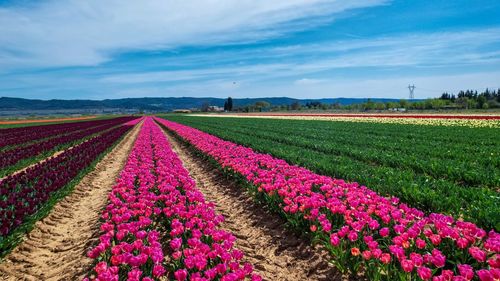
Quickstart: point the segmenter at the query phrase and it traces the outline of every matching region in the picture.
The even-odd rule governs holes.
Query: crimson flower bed
[[[262,278],[252,274],[252,265],[241,263],[242,252],[233,248],[234,236],[218,227],[224,218],[215,213],[213,204],[205,202],[202,193],[196,189],[195,182],[183,167],[180,160],[171,149],[163,132],[150,118],[146,118],[125,166],[109,196],[109,203],[102,215],[100,243],[88,252],[88,256],[96,261],[95,265],[85,280],[211,280],[221,280],[226,281],[250,279],[256,281]]]
[[[0,253],[3,254],[10,249],[18,242],[19,238],[18,228],[22,228],[23,232],[28,231],[30,226],[34,223],[33,217],[38,211],[44,207],[45,203],[53,199],[53,195],[68,185],[72,180],[86,172],[90,165],[138,122],[140,119],[136,119],[106,132],[102,134],[65,151],[59,155],[31,167],[22,172],[9,176],[0,181]]]
[[[221,139],[193,128],[169,121],[157,118],[156,121],[175,133],[193,146],[197,150],[211,158],[227,172],[243,178],[255,192],[260,197],[274,209],[278,209],[293,225],[306,228],[316,241],[321,241],[332,254],[332,261],[341,271],[354,273],[361,271],[371,280],[474,280],[500,280],[500,234],[492,230],[488,232],[469,222],[460,221],[448,216],[434,213],[427,216],[421,211],[401,203],[398,198],[385,198],[368,188],[355,183],[319,175],[301,167],[290,165],[286,162],[266,154],[256,153],[251,149]]]
[[[79,126],[79,130],[75,131],[71,128],[67,128],[72,133],[66,133],[67,131],[63,135],[48,139],[25,146],[19,147],[15,147],[11,149],[0,152],[0,169],[13,165],[19,162],[20,160],[36,156],[45,152],[50,151],[63,144],[68,144],[106,130],[129,121],[133,119],[133,117],[128,117],[124,118],[105,120],[107,122],[100,122],[100,124],[96,126],[95,124],[91,127],[83,129]],[[41,130],[41,128],[36,128],[32,128],[33,131]],[[88,126],[91,124],[85,124]]]
[[[70,123],[65,123],[49,125],[32,126],[26,127],[16,128],[0,129],[0,149],[12,145],[18,145],[39,140],[50,137],[86,129],[110,123],[121,124],[127,122],[136,118],[137,117],[118,117],[118,118],[98,120]]]

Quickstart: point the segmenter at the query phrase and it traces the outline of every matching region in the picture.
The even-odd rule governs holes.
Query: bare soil
[[[128,133],[123,140],[96,165],[95,169],[86,175],[75,188],[73,192],[57,204],[47,217],[36,223],[35,228],[26,236],[24,241],[5,258],[0,265],[0,280],[80,280],[94,261],[86,257],[86,253],[92,245],[96,244],[100,226],[99,219],[100,213],[107,203],[108,195],[126,161],[130,151],[137,136],[142,123],[140,123]]]
[[[348,279],[335,269],[333,265],[328,262],[328,253],[320,248],[311,246],[310,241],[285,228],[285,222],[278,215],[271,213],[263,206],[255,202],[251,196],[235,180],[226,178],[213,164],[200,158],[171,134],[166,132],[172,147],[182,161],[185,167],[196,182],[198,188],[205,196],[207,200],[215,203],[217,212],[225,216],[225,221],[222,225],[223,229],[230,231],[237,239],[235,245],[245,253],[244,261],[249,262],[254,265],[254,271],[259,274],[266,280],[344,280]]]

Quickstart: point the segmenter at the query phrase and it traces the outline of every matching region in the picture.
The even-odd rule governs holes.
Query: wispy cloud
[[[306,98],[356,97],[363,98],[369,97],[392,98],[408,98],[407,83],[413,83],[417,85],[416,98],[422,98],[435,97],[446,91],[455,93],[463,89],[472,89],[483,90],[487,87],[494,88],[499,87],[500,71],[446,75],[405,75],[397,77],[388,77],[375,79],[357,78],[323,80],[319,83],[304,83],[299,86],[293,81],[287,84],[279,83],[272,84],[256,83],[249,81],[243,81],[237,88],[223,87],[230,84],[230,81],[212,80],[189,84],[145,86],[136,88],[126,88],[115,92],[113,97],[169,96],[210,97],[225,97],[230,96],[238,98],[253,97],[268,97],[285,96],[299,98]]]
[[[211,55],[210,60],[217,61],[217,65],[210,64],[206,67],[192,62],[204,59],[198,55],[172,58],[174,64],[183,66],[190,69],[182,70],[158,71],[146,72],[142,70],[138,73],[113,74],[103,77],[100,81],[106,83],[122,83],[129,84],[210,80],[217,79],[242,79],[267,80],[287,77],[296,78],[295,85],[318,83],[322,79],[303,78],[303,76],[340,69],[377,67],[378,69],[400,67],[418,67],[437,68],[476,65],[494,65],[500,62],[500,52],[495,49],[487,49],[493,43],[500,44],[500,29],[486,29],[472,32],[455,32],[405,35],[349,41],[332,41],[321,44],[305,44],[286,47],[228,51]],[[238,65],[234,63],[234,58],[239,59],[243,58],[254,63]],[[285,63],[276,63],[276,57],[278,53],[283,53]]]
[[[295,80],[294,83],[296,85],[302,86],[303,85],[314,85],[323,82],[323,80],[318,79],[304,78],[300,78],[302,79]]]
[[[459,3],[445,4],[421,4],[434,11],[441,5],[457,8],[448,28],[437,27],[431,23],[443,22],[442,16],[448,13],[426,13],[397,16],[409,7],[390,0],[280,0],[276,1],[260,0],[147,0],[143,1],[119,0],[100,1],[48,0],[0,2],[0,95],[46,98],[106,98],[136,96],[315,96],[374,96],[406,97],[406,83],[415,83],[421,94],[432,95],[461,88],[497,87],[500,80],[500,27],[497,23],[475,24]],[[493,9],[488,6],[478,0],[477,9]],[[403,31],[397,29],[397,23],[407,25]],[[456,20],[456,14],[469,20]],[[500,12],[500,4],[492,8]],[[370,90],[357,91],[361,86]],[[419,24],[407,24],[410,20]]]
[[[72,0],[64,1],[51,0],[16,4],[0,7],[0,67],[36,66],[40,67],[63,66],[92,66],[110,60],[115,53],[134,50],[162,50],[191,45],[230,44],[261,40],[282,35],[290,31],[307,28],[328,16],[327,20],[331,20],[337,14],[347,10],[383,4],[386,0],[356,0],[352,1],[310,0],[281,0],[277,1],[257,0],[222,0],[218,1],[206,0],[165,1],[161,0],[134,1],[112,0],[103,2],[99,0],[84,1]]]

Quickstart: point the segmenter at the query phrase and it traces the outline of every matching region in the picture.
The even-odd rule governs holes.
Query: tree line
[[[376,110],[380,111],[385,110],[399,111],[406,110],[437,110],[446,109],[450,110],[469,109],[483,109],[500,108],[500,89],[496,90],[487,89],[481,92],[474,90],[460,90],[457,94],[445,92],[440,96],[441,97],[415,101],[402,99],[398,101],[380,102],[375,102],[370,99],[363,103],[345,105],[338,103],[324,103],[317,101],[308,102],[303,104],[298,101],[285,105],[273,105],[266,101],[258,101],[255,103],[242,106],[238,106],[234,105],[232,97],[228,97],[224,103],[223,111],[230,112],[252,112],[275,111],[317,110],[342,110],[365,111]]]
[[[448,92],[443,93],[439,99],[445,101],[445,103],[449,105],[453,105],[457,106],[461,108],[477,108],[481,109],[496,108],[500,108],[500,89],[496,90],[491,90],[487,89],[479,94],[477,90],[472,90],[460,91],[457,95],[446,93]]]

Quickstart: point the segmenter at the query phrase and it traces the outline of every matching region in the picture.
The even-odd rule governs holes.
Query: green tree
[[[263,108],[267,108],[271,106],[272,105],[268,102],[264,101],[257,101],[255,104],[255,108],[259,110],[259,112],[263,112],[262,111]]]
[[[291,105],[291,109],[294,110],[299,110],[301,107],[300,103],[297,101],[293,102]]]
[[[378,110],[384,110],[385,108],[385,104],[381,102],[377,102],[375,105],[375,108]]]
[[[406,100],[403,99],[399,101],[399,103],[400,107],[404,108],[408,108],[409,106],[409,102]]]
[[[209,107],[209,103],[207,102],[203,102],[201,106],[201,111],[204,112],[208,112]]]
[[[368,99],[365,105],[365,107],[367,110],[371,110],[375,109],[375,103],[370,99]]]
[[[468,109],[477,108],[477,102],[473,99],[468,99],[467,102],[467,107]]]
[[[477,99],[477,107],[479,108],[483,108],[484,105],[487,104],[487,100],[485,96],[484,95],[480,95]],[[489,92],[487,92],[488,93],[489,95]],[[488,89],[486,90],[488,91]]]

